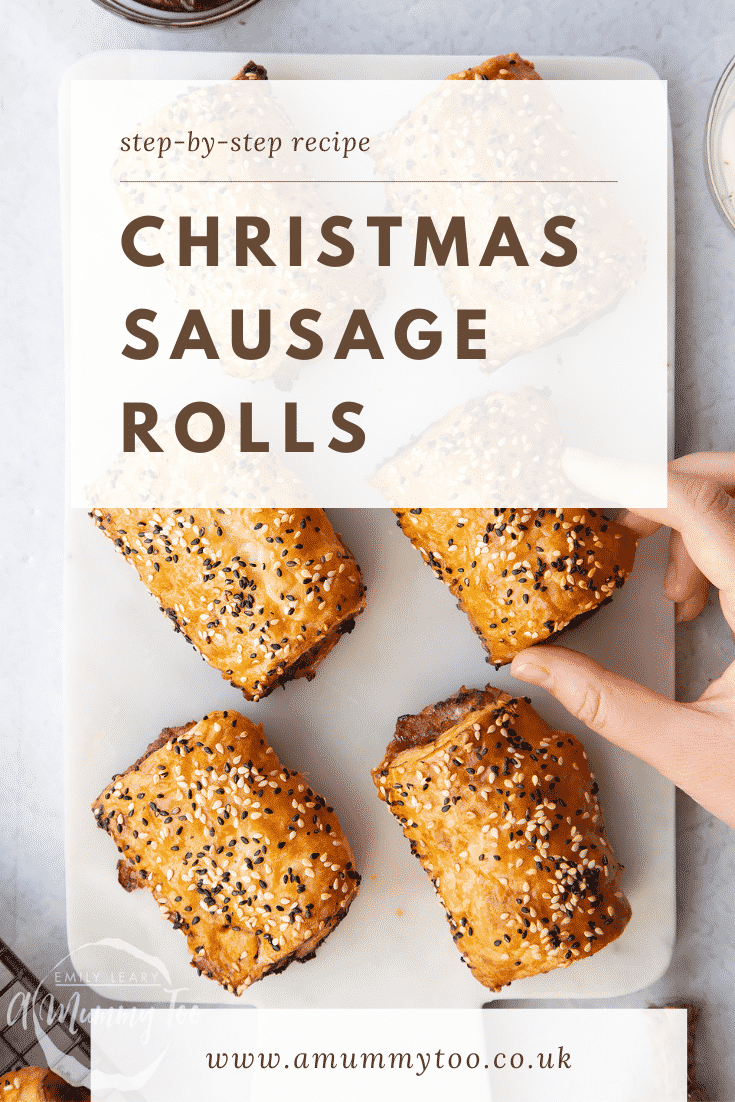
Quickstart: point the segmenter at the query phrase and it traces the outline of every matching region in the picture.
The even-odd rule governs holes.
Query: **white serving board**
[[[164,727],[180,724],[214,709],[233,708],[261,723],[285,764],[300,769],[335,808],[354,849],[363,887],[347,918],[322,946],[314,960],[253,985],[245,1004],[267,1007],[477,1007],[491,998],[604,998],[625,995],[653,983],[668,967],[675,934],[674,787],[651,768],[581,728],[543,691],[532,690],[533,703],[549,722],[582,735],[598,779],[611,841],[622,864],[634,917],[622,937],[599,954],[568,969],[517,982],[493,997],[474,980],[455,949],[443,911],[424,872],[411,855],[397,823],[376,797],[370,774],[392,736],[396,717],[447,697],[461,687],[492,683],[517,694],[528,691],[506,671],[494,672],[466,618],[397,528],[389,510],[343,510],[329,514],[362,566],[368,588],[368,610],[322,666],[314,682],[294,682],[258,704],[249,704],[176,635],[146,590],[83,511],[68,511],[65,587],[65,741],[68,939],[74,968],[98,993],[114,1000],[166,1002],[168,987],[178,991],[176,1001],[229,1005],[244,1004],[190,968],[184,938],[164,921],[148,892],[124,893],[116,881],[117,854],[108,835],[96,829],[89,805],[112,775],[127,768]],[[674,687],[673,611],[660,593],[667,543],[659,537],[641,544],[635,574],[611,604],[568,637],[568,644],[670,696]],[[99,54],[81,60],[67,73],[61,96],[62,184],[69,188],[64,136],[69,79],[211,79],[231,76],[244,62],[241,54],[130,51]],[[274,79],[439,78],[484,57],[257,55]],[[658,79],[642,61],[607,58],[537,58],[538,71],[548,79]],[[130,955],[109,945],[116,937],[164,963],[168,976],[164,985],[133,985]]]

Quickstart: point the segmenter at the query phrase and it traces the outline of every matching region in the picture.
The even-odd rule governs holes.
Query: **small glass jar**
[[[706,177],[713,200],[721,216],[731,229],[735,232],[735,58],[733,58],[724,71],[714,91],[710,105],[705,129],[704,154]]]
[[[228,18],[254,5],[259,0],[222,0],[214,5],[203,10],[193,10],[196,6],[197,0],[184,0],[192,10],[175,9],[155,6],[134,0],[94,0],[97,4],[106,10],[129,20],[146,25],[165,28],[198,27],[212,24]]]

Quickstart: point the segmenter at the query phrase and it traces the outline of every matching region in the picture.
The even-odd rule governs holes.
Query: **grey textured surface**
[[[61,617],[63,480],[63,346],[55,91],[64,68],[87,52],[115,48],[241,50],[245,60],[261,51],[301,52],[430,53],[489,54],[515,49],[526,55],[577,54],[638,57],[650,63],[669,84],[674,146],[677,214],[677,452],[735,448],[735,312],[733,308],[735,241],[711,204],[702,169],[702,136],[710,94],[735,48],[735,11],[730,0],[617,0],[588,0],[583,9],[569,0],[476,2],[375,0],[369,7],[349,0],[337,5],[308,0],[264,0],[249,12],[209,31],[156,32],[125,23],[86,0],[24,0],[4,8],[2,42],[4,154],[0,166],[5,214],[1,294],[6,310],[2,388],[4,414],[0,492],[7,528],[3,546],[2,783],[0,790],[0,881],[3,885],[1,933],[33,969],[42,974],[65,954],[61,757]],[[656,986],[613,1005],[691,1001],[702,1008],[699,1042],[700,1078],[717,1102],[735,1099],[735,999],[732,902],[735,873],[735,836],[683,796],[679,802],[679,934],[672,967]],[[732,640],[713,599],[698,622],[678,630],[678,696],[691,700],[732,658]]]

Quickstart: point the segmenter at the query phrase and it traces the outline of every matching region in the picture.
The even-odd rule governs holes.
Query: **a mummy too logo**
[[[146,1046],[151,1037],[151,1007],[137,1005],[142,1002],[168,1008],[172,1029],[184,1011],[190,1018],[197,1008],[183,1008],[179,1001],[187,992],[188,988],[175,988],[164,962],[121,939],[107,938],[83,945],[75,953],[77,961],[91,954],[97,963],[93,969],[78,968],[70,954],[61,959],[33,988],[26,986],[14,992],[5,1009],[5,1026],[28,1035],[20,1047],[24,1052],[38,1043],[49,1067],[75,1086],[89,1086],[90,1070],[84,1059],[89,1050],[89,1035],[92,1022],[134,1031],[141,1045],[141,1066],[131,1074],[120,1075],[116,1069],[95,1071],[95,1087],[121,1090],[139,1088],[149,1079],[166,1055],[166,1050],[147,1051]],[[107,987],[118,995],[121,987],[126,989],[125,1003],[114,1003],[103,998]],[[90,997],[90,987],[99,994],[99,1002]]]

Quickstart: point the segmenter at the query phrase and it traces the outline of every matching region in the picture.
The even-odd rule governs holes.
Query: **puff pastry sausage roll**
[[[90,1098],[90,1090],[71,1086],[49,1069],[38,1067],[26,1067],[0,1076],[0,1102],[81,1102]]]
[[[604,513],[591,509],[418,509],[394,510],[400,527],[440,580],[449,586],[489,654],[488,661],[499,667],[510,662],[519,651],[543,641],[590,616],[622,586],[633,568],[637,539],[632,531],[614,523]]]
[[[541,79],[532,62],[522,58],[518,53],[514,52],[507,55],[496,56],[487,60],[479,65],[451,75],[445,78],[451,80],[537,80]]]
[[[268,80],[267,71],[265,67],[256,63],[252,59],[244,65],[232,79],[235,80]]]
[[[560,500],[563,496],[574,492],[564,473],[561,462],[563,444],[556,407],[545,393],[532,387],[522,387],[516,393],[492,392],[468,400],[428,426],[377,468],[369,480],[392,505],[399,505],[404,511],[416,506],[444,505],[448,502],[457,507],[498,500],[509,506]]]
[[[345,916],[360,887],[353,854],[334,813],[298,772],[286,768],[266,741],[261,728],[233,711],[213,712],[199,722],[164,730],[142,758],[110,783],[92,806],[99,827],[111,834],[122,856],[118,864],[118,880],[127,891],[147,886],[166,918],[185,933],[194,968],[239,996],[254,981],[285,969],[291,962],[312,959],[318,946]]]
[[[512,359],[579,332],[613,308],[644,273],[646,248],[642,233],[617,202],[612,189],[600,183],[610,174],[594,159],[572,131],[549,82],[524,78],[524,89],[502,88],[502,82],[515,79],[498,71],[486,89],[482,78],[487,62],[455,83],[443,81],[384,133],[371,138],[369,154],[384,184],[388,203],[410,234],[418,231],[419,219],[433,218],[438,234],[445,235],[454,217],[467,232],[467,263],[453,248],[441,263],[430,261],[453,309],[481,310],[484,349],[476,366],[488,375]],[[546,224],[562,210],[576,217],[573,234],[580,261],[559,268],[535,262],[547,252]],[[483,261],[492,228],[501,225],[497,219],[507,219],[518,235],[526,264],[497,254],[491,264]],[[459,180],[504,180],[508,187],[461,187]],[[523,181],[547,181],[539,187],[524,185]]]
[[[97,525],[114,543],[118,552],[132,563],[166,615],[209,664],[250,700],[258,700],[293,678],[312,678],[321,661],[354,625],[355,617],[365,608],[365,589],[355,560],[320,509],[95,509],[90,514]]]
[[[532,709],[527,699],[515,699],[488,686],[485,691],[460,691],[455,697],[398,720],[394,739],[373,775],[379,794],[400,822],[413,851],[428,873],[445,908],[454,940],[477,981],[495,992],[513,980],[567,966],[598,951],[621,934],[632,913],[620,886],[621,870],[606,839],[597,788],[582,746],[574,736],[551,729]]]

